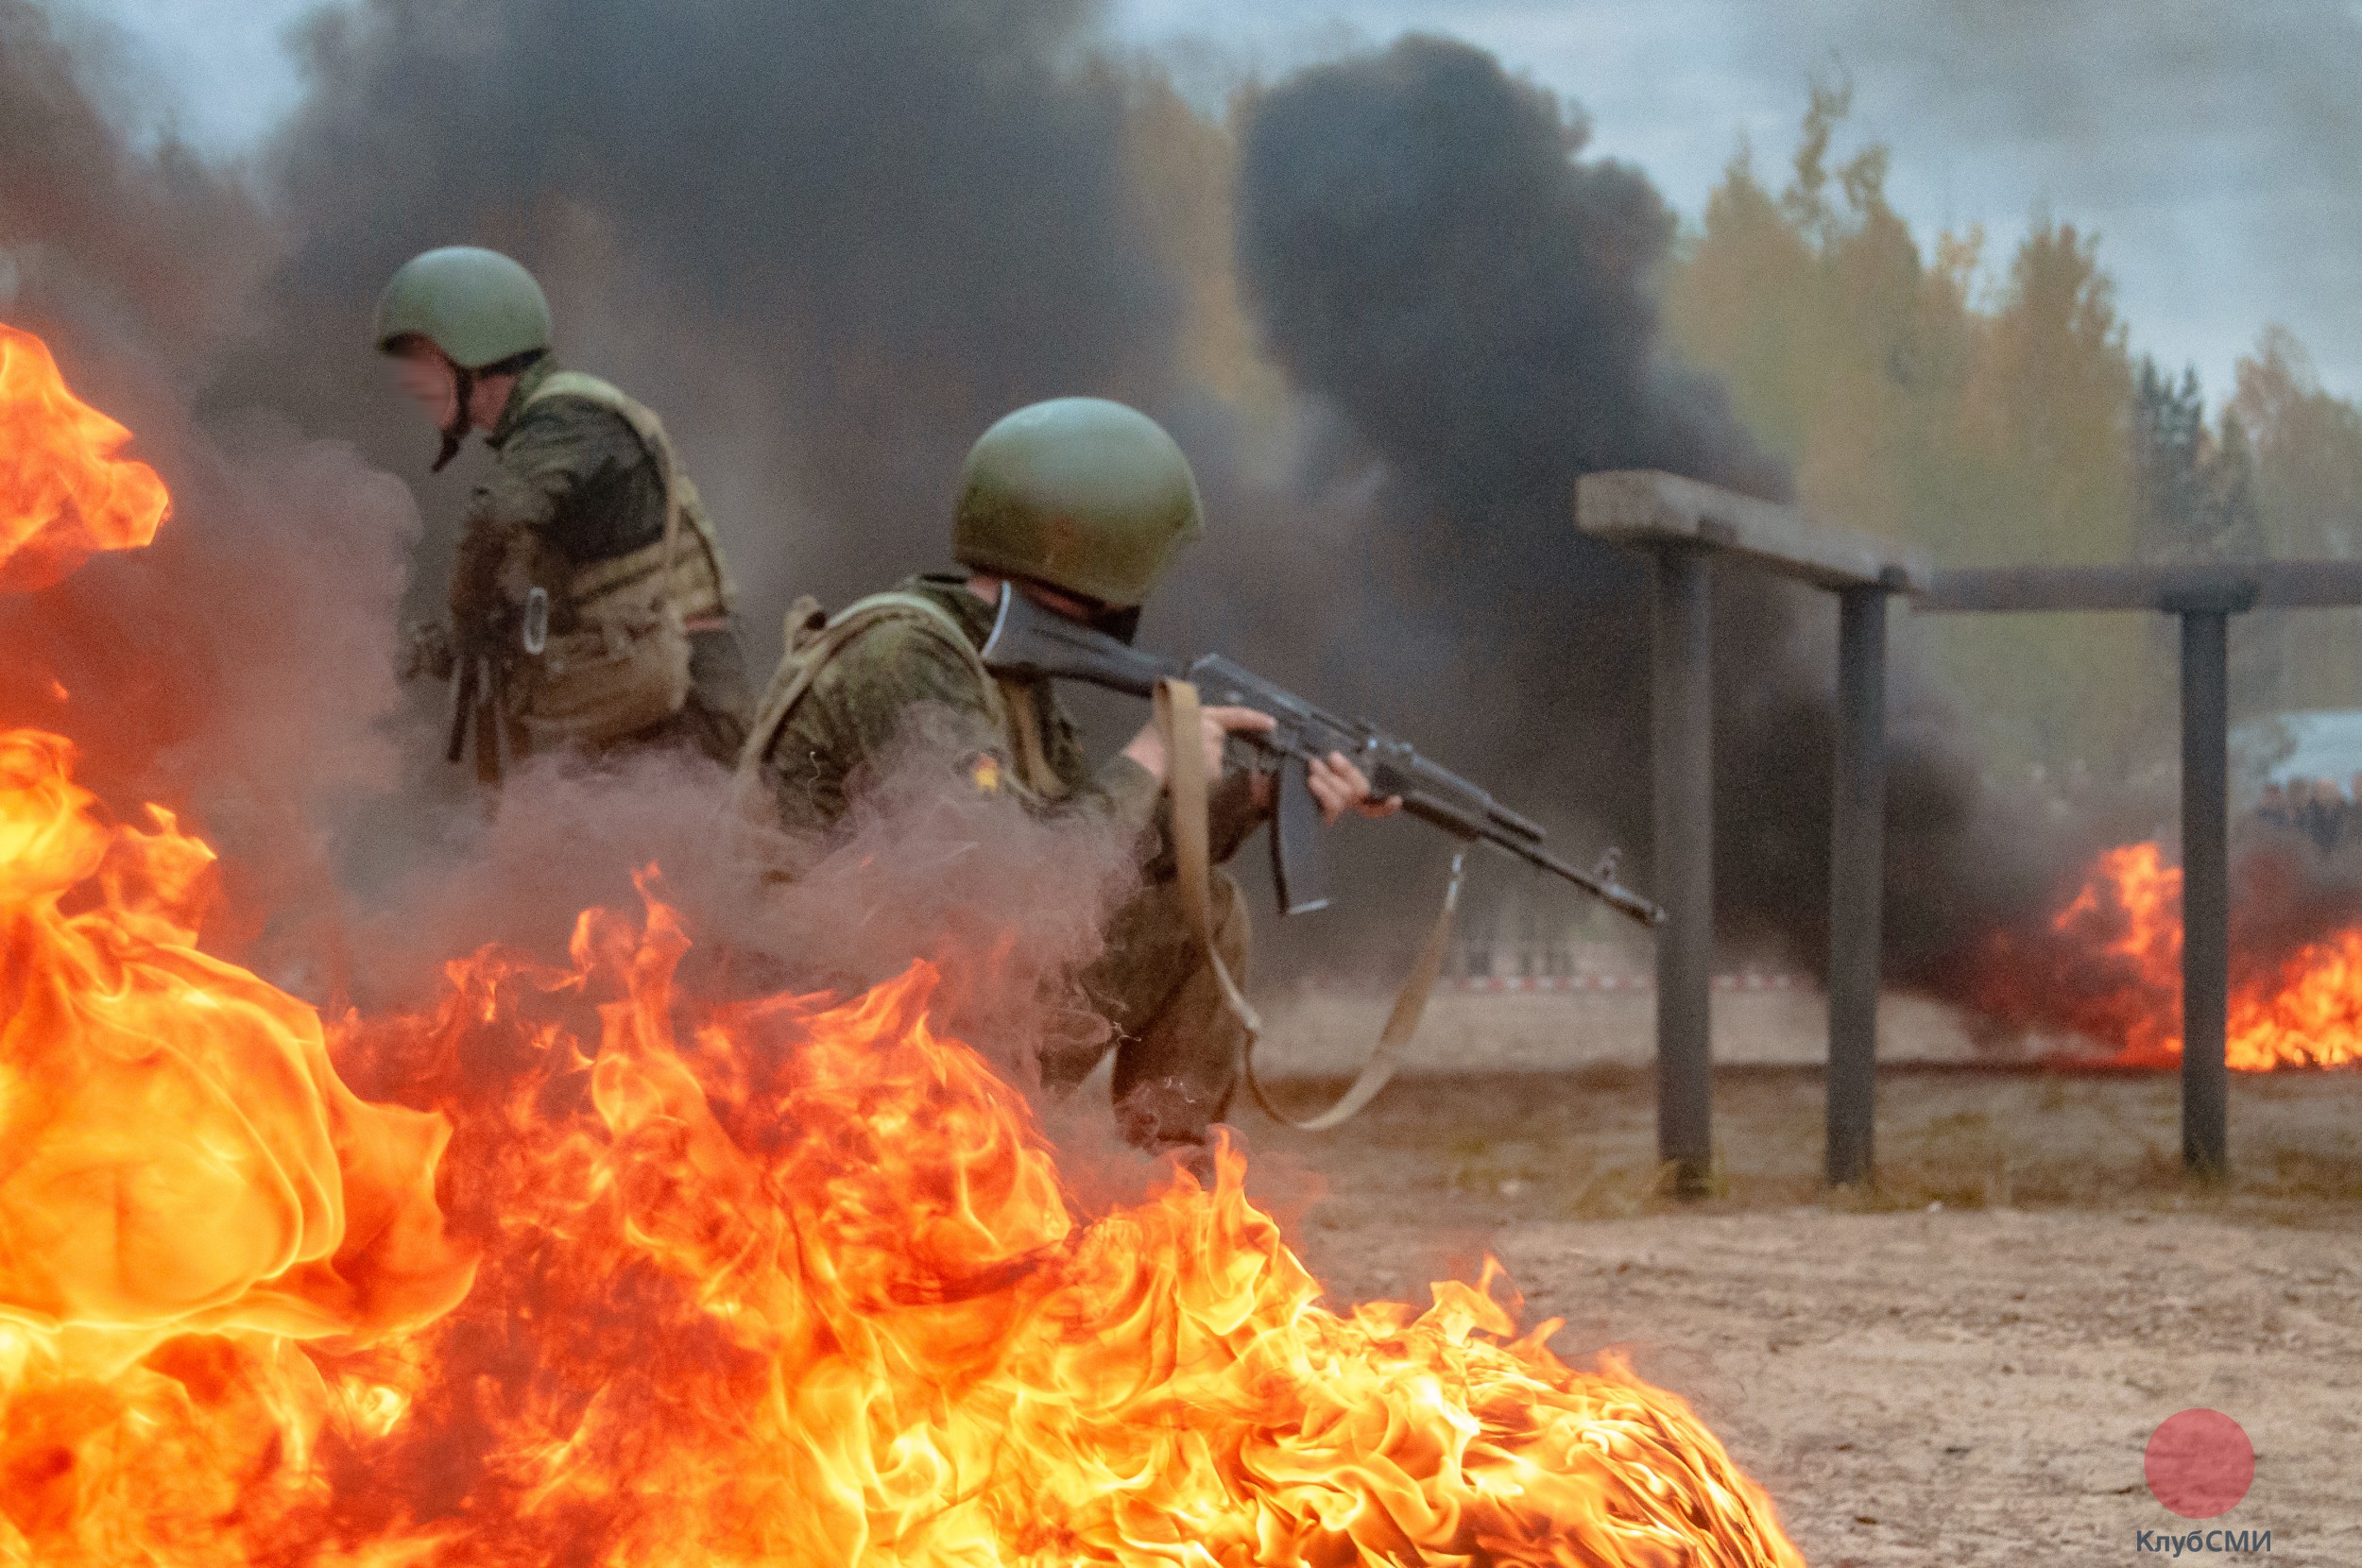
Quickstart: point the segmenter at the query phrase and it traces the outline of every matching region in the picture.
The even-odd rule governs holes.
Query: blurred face
[[[457,416],[457,374],[452,363],[434,346],[415,338],[407,340],[397,349],[392,361],[396,383],[404,395],[416,402],[437,431],[449,429]]]

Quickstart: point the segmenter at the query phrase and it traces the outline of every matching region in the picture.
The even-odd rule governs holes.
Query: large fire
[[[2072,1032],[2112,1048],[2116,1065],[2170,1066],[2181,1059],[2182,872],[2165,861],[2158,843],[2148,842],[2112,848],[2097,859],[2078,894],[2054,916],[2038,941],[2007,934],[1995,940],[1977,977],[1975,999],[1981,1011],[2005,1022]],[[2275,963],[2234,962],[2226,1047],[2228,1066],[2244,1071],[2362,1064],[2362,928],[2351,928],[2302,945]]]
[[[0,322],[0,591],[37,588],[60,579],[94,552],[142,547],[150,541],[169,507],[166,488],[152,469],[113,455],[129,438],[129,431],[71,395],[47,347],[32,334]]]
[[[563,964],[489,950],[451,965],[440,1000],[418,1014],[325,1022],[314,1009],[197,946],[213,856],[163,811],[118,824],[72,777],[69,741],[0,729],[0,1560],[5,1567],[682,1568],[800,1564],[1553,1564],[1802,1568],[1768,1501],[1680,1400],[1605,1356],[1595,1370],[1565,1365],[1481,1283],[1438,1285],[1430,1310],[1380,1303],[1337,1313],[1243,1188],[1243,1157],[1223,1146],[1210,1188],[1177,1167],[1142,1202],[1080,1213],[1024,1097],[928,1018],[934,972],[924,964],[862,997],[696,997],[676,984],[690,937],[649,877],[643,915],[585,912]],[[404,1105],[367,1103],[341,1072]]]
[[[1023,1097],[929,1023],[927,966],[851,1001],[792,995],[700,1006],[674,990],[686,935],[653,896],[643,921],[590,912],[561,968],[490,951],[456,964],[433,1014],[325,1030],[312,1009],[193,947],[187,913],[207,856],[171,825],[109,827],[67,776],[64,741],[21,730],[0,737],[0,908],[9,1014],[0,1055],[0,1562],[29,1564],[882,1564],[1798,1563],[1767,1501],[1682,1404],[1613,1362],[1578,1372],[1515,1326],[1487,1286],[1440,1284],[1428,1312],[1382,1303],[1338,1315],[1243,1189],[1243,1159],[1224,1148],[1210,1191],[1179,1170],[1143,1203],[1078,1217]],[[331,1044],[362,1073],[404,1084],[419,1110],[362,1103],[329,1065]]]

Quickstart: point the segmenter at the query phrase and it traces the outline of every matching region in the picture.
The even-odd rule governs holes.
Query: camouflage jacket
[[[534,402],[534,396],[559,366],[546,355],[521,375],[487,441],[498,458],[495,471],[471,493],[450,589],[453,614],[463,624],[519,602],[535,582],[550,588],[571,569],[631,553],[659,541],[662,535],[667,497],[659,465],[622,416],[579,397],[553,396]],[[718,554],[707,560],[702,540],[685,530],[678,545],[684,615],[696,630],[720,627],[728,611],[727,586]],[[554,629],[565,631],[563,604],[553,603]]]
[[[1169,819],[1161,787],[1144,768],[1119,754],[1095,770],[1089,766],[1076,725],[1048,680],[1001,682],[1002,704],[1030,703],[1053,789],[1035,792],[1022,786],[1018,738],[1002,732],[972,664],[930,625],[890,619],[858,633],[822,667],[755,762],[785,825],[803,831],[829,827],[843,815],[862,774],[888,753],[916,713],[932,708],[968,777],[978,788],[1019,793],[1036,810],[1098,812],[1139,829],[1152,879],[1170,875]],[[950,614],[974,648],[981,649],[992,627],[994,607],[968,590],[965,572],[918,575],[896,586],[896,591],[922,596]],[[1212,852],[1226,860],[1261,821],[1245,773],[1228,772],[1209,803]]]

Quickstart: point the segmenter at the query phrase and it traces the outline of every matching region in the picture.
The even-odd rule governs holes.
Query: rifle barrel
[[[1641,894],[1572,866],[1535,845],[1507,843],[1493,838],[1495,844],[1543,870],[1552,873],[1587,891],[1635,921],[1650,927],[1661,926],[1667,917],[1664,910]]]

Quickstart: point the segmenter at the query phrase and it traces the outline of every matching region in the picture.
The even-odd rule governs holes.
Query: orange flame
[[[2362,1063],[2362,929],[2348,929],[2302,947],[2270,972],[2234,987],[2231,999],[2226,1051],[2229,1065],[2237,1070],[2261,1071],[2288,1066],[2337,1066]]]
[[[2167,864],[2154,841],[2113,848],[2097,858],[2077,895],[2050,920],[2048,939],[2033,943],[2007,934],[1994,940],[1976,984],[1974,1000],[1986,1014],[2015,1025],[2064,1030],[2114,1048],[2115,1065],[2169,1066],[2181,1058],[2182,871]],[[2231,1068],[2246,1071],[2362,1064],[2362,927],[2304,945],[2277,963],[2235,973],[2229,1000],[2226,1058]]]
[[[191,945],[208,852],[159,813],[150,831],[104,826],[54,736],[0,736],[0,1565],[341,1564],[352,1568],[887,1564],[1802,1564],[1765,1497],[1682,1403],[1607,1358],[1594,1371],[1564,1365],[1480,1285],[1439,1285],[1428,1312],[1385,1303],[1337,1313],[1242,1187],[1243,1158],[1224,1146],[1211,1190],[1180,1172],[1140,1203],[1078,1215],[1024,1098],[927,1018],[933,972],[923,965],[864,996],[698,1003],[675,990],[687,936],[653,896],[643,923],[591,911],[559,969],[488,951],[454,966],[433,1014],[343,1026],[336,1048],[352,1072],[398,1081],[430,1111],[364,1104],[338,1081],[312,1010]],[[436,1193],[480,1264],[442,1238]]]
[[[47,586],[69,573],[93,553],[145,546],[169,510],[169,497],[162,481],[149,466],[111,455],[131,437],[128,429],[73,397],[45,344],[30,333],[0,323],[0,590],[29,590]]]

